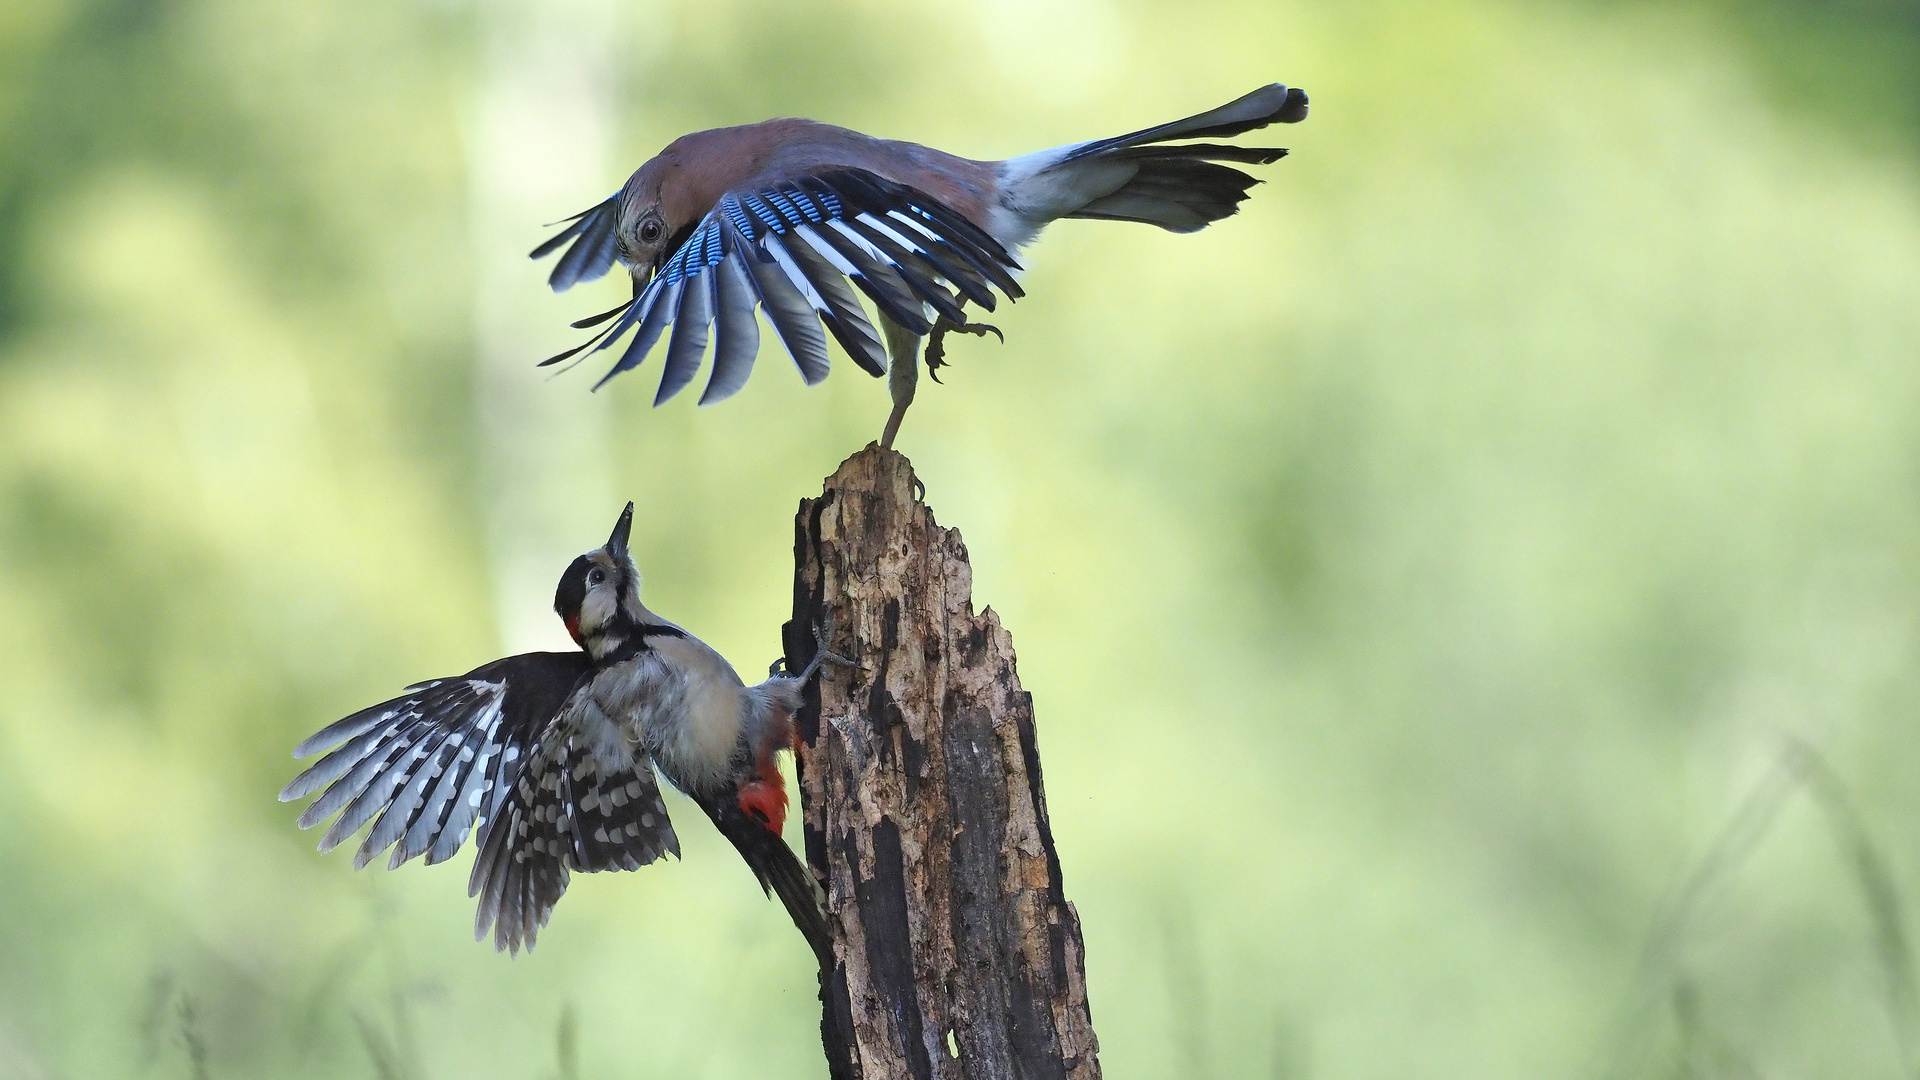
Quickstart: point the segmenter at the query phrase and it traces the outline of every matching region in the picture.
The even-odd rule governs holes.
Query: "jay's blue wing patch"
[[[743,387],[758,350],[758,308],[810,386],[828,375],[827,333],[861,368],[878,377],[888,369],[886,351],[857,295],[862,292],[882,316],[918,335],[931,331],[929,312],[964,326],[963,302],[994,310],[997,290],[1012,300],[1024,294],[1011,274],[1020,267],[1002,245],[967,218],[921,192],[860,169],[840,169],[727,194],[659,264],[651,282],[595,338],[544,363],[609,348],[633,330],[633,337],[598,385],[640,364],[666,334],[666,357],[655,405],[664,403],[694,381],[711,337],[715,361],[700,404],[721,401]],[[590,229],[584,227],[563,262],[586,244]]]

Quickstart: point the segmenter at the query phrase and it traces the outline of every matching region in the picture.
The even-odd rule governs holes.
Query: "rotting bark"
[[[1031,697],[1019,687],[1011,638],[992,610],[972,613],[970,564],[958,531],[938,527],[903,456],[871,445],[842,464],[818,499],[802,501],[797,521],[794,620],[786,629],[787,654],[795,671],[814,653],[810,626],[831,624],[834,650],[856,661],[858,668],[825,667],[800,718],[799,769],[807,861],[824,888],[836,946],[831,970],[822,970],[823,1040],[835,1080],[1097,1080],[1100,1074],[1085,987],[1082,937],[1076,912],[1064,895],[1044,797]]]

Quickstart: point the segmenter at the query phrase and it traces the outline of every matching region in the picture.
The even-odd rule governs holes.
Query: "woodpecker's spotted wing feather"
[[[402,841],[393,850],[389,870],[423,853],[429,866],[445,860],[464,841],[485,796],[485,771],[490,761],[485,743],[477,738],[482,728],[476,723],[450,737],[441,754],[437,776],[412,819]]]
[[[355,869],[361,868],[375,856],[402,838],[424,807],[427,784],[439,779],[448,763],[441,754],[450,744],[456,751],[462,741],[461,734],[441,725],[436,725],[421,735],[404,759],[405,765],[387,770],[383,778],[390,781],[381,797],[374,794],[382,789],[380,784],[371,785],[356,801],[356,805],[371,800],[384,806],[354,857]],[[354,811],[351,806],[334,828],[340,829],[347,824]],[[395,850],[392,866],[399,866],[401,850]],[[345,829],[342,835],[350,835],[353,829]],[[470,723],[460,725],[464,729],[470,728]]]
[[[571,238],[577,237],[556,265],[549,278],[550,287],[556,292],[563,292],[580,282],[594,280],[604,275],[614,263],[616,254],[616,227],[619,215],[617,195],[569,219],[566,228],[534,249],[529,256],[534,259],[543,258]]]
[[[445,860],[462,844],[475,821],[499,795],[500,778],[513,769],[544,723],[554,716],[590,665],[584,653],[533,653],[491,662],[463,676],[419,684],[402,696],[347,717],[299,744],[297,757],[346,741],[287,785],[279,797],[287,802],[321,792],[298,820],[303,829],[341,812],[320,843],[323,852],[337,846],[377,814],[379,818],[355,857],[357,867],[397,842],[391,866],[426,852],[430,863]]]
[[[507,791],[499,809],[484,828],[468,891],[479,898],[475,928],[477,941],[492,927],[496,947],[514,954],[523,946],[529,949],[568,884],[570,873],[639,868],[679,848],[648,761],[634,758],[618,725],[604,717],[583,691],[545,727]]]
[[[341,816],[321,839],[320,850],[331,850],[389,803],[394,789],[409,780],[423,744],[465,717],[497,722],[497,706],[505,686],[483,679],[456,679],[433,683],[400,702],[388,715],[384,727],[360,736],[301,776],[282,793],[283,801],[301,797],[326,777],[345,772],[298,819],[304,829],[341,810]]]
[[[651,764],[643,758],[602,772],[603,763],[597,755],[575,756],[567,778],[574,805],[572,868],[585,872],[612,870],[636,870],[667,853],[679,856],[679,846],[661,799]]]
[[[483,834],[469,893],[480,897],[475,927],[475,940],[484,940],[489,928],[493,929],[496,949],[516,954],[523,945],[531,950],[538,931],[568,885],[568,872],[562,857],[546,853],[543,837],[538,848],[533,846],[530,823],[510,813]],[[517,840],[514,833],[526,830]]]
[[[566,740],[563,734],[557,746],[537,745],[508,787],[505,802],[484,828],[469,885],[469,893],[480,898],[475,927],[476,940],[483,939],[491,923],[497,949],[516,953],[523,944],[531,950],[539,927],[544,926],[552,908],[567,888],[570,837],[561,833],[566,819],[558,786],[566,768]]]
[[[994,288],[1013,299],[1023,294],[1010,273],[1020,267],[998,242],[962,215],[923,193],[861,169],[836,169],[772,182],[726,194],[663,261],[644,293],[600,336],[554,361],[588,349],[607,349],[632,328],[635,336],[599,384],[642,363],[670,322],[674,324],[655,404],[664,403],[693,381],[705,351],[708,325],[718,323],[716,339],[730,346],[724,357],[716,346],[715,369],[702,403],[724,399],[744,384],[758,337],[751,306],[761,307],[780,342],[810,385],[826,377],[829,365],[822,325],[862,368],[878,376],[888,368],[885,347],[847,281],[866,294],[883,316],[921,335],[931,330],[925,307],[962,323],[961,298],[994,308]]]

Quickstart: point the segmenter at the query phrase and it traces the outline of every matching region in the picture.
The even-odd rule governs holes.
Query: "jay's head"
[[[674,167],[662,153],[631,176],[621,193],[619,201],[620,213],[615,232],[615,247],[618,258],[638,283],[643,283],[671,250],[669,243],[676,233],[667,220],[661,197],[662,182]]]
[[[562,576],[556,592],[554,606],[575,642],[597,658],[617,647],[631,634],[646,612],[639,599],[640,577],[628,548],[634,505],[629,501],[605,546],[577,557]]]
[[[680,137],[631,175],[618,197],[619,218],[615,231],[616,255],[637,282],[643,284],[681,244],[727,191],[758,171],[777,144],[762,124],[696,132]]]

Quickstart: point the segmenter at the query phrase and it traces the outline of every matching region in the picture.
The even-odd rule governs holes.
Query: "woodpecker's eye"
[[[642,242],[648,244],[658,243],[664,232],[664,225],[657,219],[649,219],[642,224],[639,231],[639,236]]]
[[[596,567],[589,571],[586,580],[589,588],[597,587],[605,581],[606,575],[602,569]]]

